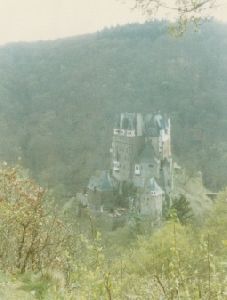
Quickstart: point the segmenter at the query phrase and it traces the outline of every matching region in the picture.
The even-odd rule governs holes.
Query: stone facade
[[[91,209],[95,211],[99,211],[108,210],[112,208],[114,203],[114,194],[115,190],[114,185],[114,181],[111,177],[108,171],[97,171],[95,175],[91,177],[88,186],[87,199],[88,197],[88,205]]]
[[[95,203],[98,207],[103,204],[106,200],[95,200],[98,191],[99,198],[105,196],[104,198],[108,197],[107,192],[111,199],[111,192],[116,191],[120,194],[122,185],[126,183],[133,186],[136,190],[134,197],[131,202],[140,214],[145,215],[150,215],[156,218],[161,218],[163,203],[166,194],[170,193],[172,189],[172,167],[171,144],[171,128],[170,119],[160,113],[143,115],[139,113],[121,113],[116,119],[113,131],[111,154],[111,168],[109,175],[102,175],[98,181],[98,177],[92,177],[89,183],[88,189],[92,195],[90,202]],[[103,184],[99,182],[104,182],[105,189],[99,187]]]

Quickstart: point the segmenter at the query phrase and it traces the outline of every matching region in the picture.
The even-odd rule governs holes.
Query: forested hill
[[[25,43],[12,44],[0,48],[0,160],[15,162],[20,156],[23,165],[31,170],[40,183],[55,187],[59,193],[75,194],[76,190],[85,185],[88,178],[95,169],[109,167],[109,149],[111,142],[112,127],[115,114],[124,111],[153,111],[158,109],[171,115],[172,120],[173,150],[175,157],[190,170],[202,170],[207,185],[215,190],[227,184],[227,26],[208,22],[198,33],[190,32],[181,38],[176,39],[168,35],[165,22],[140,25],[130,25],[102,31],[96,34],[49,42]]]

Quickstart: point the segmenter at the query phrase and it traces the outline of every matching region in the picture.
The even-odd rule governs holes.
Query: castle
[[[171,132],[171,128],[170,119],[158,113],[142,115],[141,113],[122,113],[118,115],[113,129],[112,146],[110,150],[111,156],[111,165],[109,171],[100,171],[90,178],[88,186],[88,204],[93,211],[102,211],[112,209],[117,206],[117,200],[123,195],[128,203],[128,208],[142,215],[149,215],[158,219],[162,216],[163,211],[163,207],[173,187],[172,178]]]

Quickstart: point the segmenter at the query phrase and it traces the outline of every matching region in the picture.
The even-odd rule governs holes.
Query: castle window
[[[118,161],[113,161],[113,170],[117,172],[119,172],[120,168],[120,162]]]
[[[124,136],[125,134],[125,130],[123,129],[121,129],[121,136]]]
[[[135,130],[127,130],[127,137],[135,137],[136,135]]]
[[[139,164],[135,165],[135,175],[139,176],[140,174],[141,176],[141,169]]]
[[[120,133],[120,129],[114,129],[114,135],[119,135]]]

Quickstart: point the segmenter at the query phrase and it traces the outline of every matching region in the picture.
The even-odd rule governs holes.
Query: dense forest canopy
[[[172,121],[173,151],[175,158],[191,172],[202,170],[206,185],[215,191],[227,185],[227,118],[227,103],[226,99],[227,89],[227,26],[216,23],[208,23],[196,33],[191,30],[178,40],[168,35],[165,22],[154,22],[141,25],[129,25],[105,30],[96,34],[48,42],[10,44],[0,48],[0,159],[15,163],[19,158],[23,165],[31,170],[33,175],[42,184],[54,188],[59,195],[71,195],[84,186],[94,169],[101,169],[109,167],[109,149],[111,142],[112,127],[116,113],[123,111],[134,111],[143,112],[160,110],[164,113],[170,114]]]

